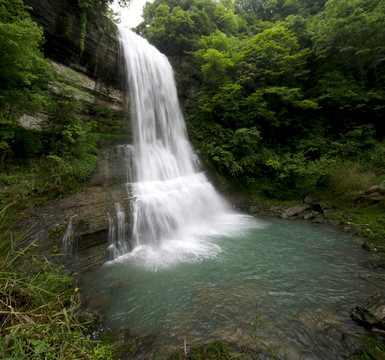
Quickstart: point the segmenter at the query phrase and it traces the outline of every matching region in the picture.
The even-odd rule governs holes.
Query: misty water
[[[301,222],[276,219],[261,220],[246,215],[232,214],[221,218],[195,236],[195,240],[180,238],[171,239],[160,246],[145,245],[107,264],[84,279],[87,291],[89,297],[102,294],[110,300],[101,309],[106,315],[104,327],[108,329],[129,328],[133,334],[151,334],[156,337],[154,348],[167,344],[182,348],[184,339],[189,343],[219,339],[241,344],[248,340],[254,346],[260,345],[265,353],[268,346],[280,354],[279,358],[298,359],[343,359],[341,338],[343,331],[353,335],[353,342],[364,330],[350,319],[350,312],[358,302],[379,291],[384,286],[377,273],[366,265],[373,256],[362,249],[357,238],[320,226]]]
[[[383,284],[376,272],[366,265],[372,256],[362,249],[357,239],[321,226],[277,219],[260,219],[234,212],[216,191],[200,168],[197,158],[187,139],[185,124],[179,106],[171,67],[166,58],[144,40],[133,33],[121,31],[120,35],[130,97],[134,142],[122,152],[128,165],[122,167],[127,175],[127,197],[122,202],[129,201],[129,206],[116,205],[116,214],[109,214],[109,261],[100,268],[83,276],[82,291],[92,304],[106,315],[102,330],[129,329],[131,341],[145,338],[146,346],[138,348],[132,358],[152,358],[159,351],[181,349],[183,345],[220,339],[228,341],[251,352],[256,351],[266,358],[299,359],[342,359],[364,331],[350,319],[350,311],[358,302],[379,291]],[[131,207],[132,214],[123,213],[126,207]]]

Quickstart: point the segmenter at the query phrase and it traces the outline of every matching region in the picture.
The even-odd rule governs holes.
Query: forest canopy
[[[267,195],[284,197],[303,194],[326,182],[330,183],[337,164],[352,161],[363,171],[370,166],[380,184],[384,180],[385,154],[383,141],[385,133],[384,120],[385,92],[385,0],[271,0],[221,0],[216,2],[209,0],[155,0],[144,8],[144,21],[135,29],[169,57],[174,67],[188,125],[189,136],[209,165],[231,182],[248,189],[261,188]]]

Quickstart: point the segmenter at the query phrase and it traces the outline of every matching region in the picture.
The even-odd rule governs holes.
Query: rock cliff
[[[83,272],[99,265],[106,259],[106,251],[108,239],[108,224],[107,213],[115,215],[115,203],[121,203],[126,213],[127,228],[130,229],[129,203],[126,183],[127,179],[127,168],[121,164],[121,157],[118,150],[124,142],[120,140],[102,140],[99,145],[99,160],[91,178],[85,183],[82,191],[63,199],[52,200],[40,207],[35,209],[32,215],[23,221],[21,225],[27,232],[30,239],[38,239],[39,243],[47,245],[49,254],[54,250],[63,255],[55,258],[60,264],[64,264],[70,269],[77,272]],[[73,232],[73,252],[66,255],[63,247],[63,237],[72,216],[73,218],[72,224]]]
[[[88,13],[85,23],[86,29],[84,40],[84,49],[81,42],[82,36],[82,23],[80,11],[75,2],[64,0],[24,0],[24,3],[31,8],[30,13],[33,20],[43,28],[46,41],[44,48],[45,55],[49,58],[72,68],[73,70],[83,72],[87,75],[106,87],[112,86],[118,88],[118,65],[119,61],[118,52],[118,42],[116,36],[116,26],[101,14],[97,13]]]

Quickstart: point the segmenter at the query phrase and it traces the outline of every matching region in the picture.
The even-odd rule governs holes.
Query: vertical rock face
[[[49,58],[66,65],[77,71],[82,71],[87,75],[97,80],[101,85],[118,87],[118,65],[119,61],[118,52],[118,42],[116,38],[116,28],[114,24],[106,19],[102,14],[96,13],[88,13],[86,21],[82,21],[86,26],[86,33],[84,39],[84,48],[82,47],[82,22],[80,11],[76,4],[76,1],[62,0],[24,0],[25,5],[31,7],[30,13],[33,20],[43,28],[46,41],[44,47],[45,55]]]
[[[74,271],[83,272],[100,265],[106,259],[107,235],[109,226],[107,217],[107,213],[115,215],[115,203],[121,203],[126,214],[127,229],[131,227],[130,206],[128,199],[126,168],[121,165],[120,147],[124,146],[124,142],[120,140],[104,140],[99,143],[99,160],[92,176],[86,183],[82,191],[62,199],[51,200],[42,206],[35,209],[33,214],[19,225],[27,230],[29,239],[37,239],[40,243],[48,246],[48,252],[51,253],[54,247],[65,256],[56,257],[53,261],[58,261]],[[69,253],[63,247],[63,236],[71,217],[73,233],[72,249]]]

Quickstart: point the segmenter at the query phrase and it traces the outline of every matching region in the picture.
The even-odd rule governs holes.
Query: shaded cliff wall
[[[86,30],[83,50],[81,45],[82,33],[82,23],[80,10],[77,5],[77,1],[55,0],[24,0],[24,3],[31,8],[30,13],[33,20],[44,29],[44,34],[46,41],[44,48],[45,55],[49,58],[72,68],[73,70],[83,72],[88,76],[93,78],[106,86],[118,87],[119,80],[118,78],[119,48],[116,36],[116,26],[101,14],[91,10],[87,13]]]

